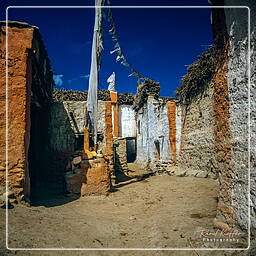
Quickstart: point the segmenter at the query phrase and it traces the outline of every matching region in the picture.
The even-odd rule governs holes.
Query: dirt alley
[[[9,209],[9,247],[15,248],[95,248],[188,248],[206,246],[215,248],[214,244],[203,244],[199,230],[213,230],[212,222],[216,212],[218,184],[217,180],[191,177],[177,177],[165,175],[163,176],[152,176],[143,180],[133,179],[115,185],[116,191],[107,196],[95,196],[79,198],[71,197],[57,197],[49,201],[42,201],[36,206],[15,205],[13,209]],[[0,208],[0,216],[1,246],[0,255],[105,255],[211,255],[226,255],[221,251],[158,251],[78,251],[74,252],[70,251],[25,251],[9,251],[5,249],[5,210]]]

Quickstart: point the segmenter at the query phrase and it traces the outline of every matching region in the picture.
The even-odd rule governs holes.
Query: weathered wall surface
[[[180,104],[178,103],[176,103],[176,146],[177,160],[178,162],[181,148],[181,139],[182,123],[182,108]]]
[[[249,136],[249,101],[253,107],[255,104],[255,64],[255,52],[254,45],[255,41],[251,43],[252,49],[251,56],[248,56],[248,10],[246,8],[232,9],[213,11],[213,26],[215,46],[217,50],[216,55],[219,64],[217,68],[217,72],[213,80],[214,86],[215,135],[215,142],[217,161],[217,167],[219,175],[220,188],[217,219],[218,219],[232,226],[236,226],[245,231],[248,231],[249,183],[249,163],[251,166],[251,221],[252,234],[255,234],[255,138],[255,112],[252,107],[250,111],[251,117],[251,148],[253,149],[249,158],[249,146],[248,142]],[[233,1],[225,0],[224,5],[241,6],[248,5],[251,10],[251,37],[255,40],[255,6],[252,1]],[[249,68],[248,57],[251,59],[251,100],[248,96],[249,88],[248,82]]]
[[[108,168],[110,173],[113,171],[114,165],[113,159],[114,155],[113,146],[113,127],[112,122],[113,118],[112,113],[112,105],[111,101],[106,101],[104,105],[105,106],[104,117],[104,125],[103,130],[104,128],[103,135],[102,152],[106,161],[107,161]]]
[[[75,141],[78,135],[83,135],[84,131],[84,124],[86,108],[86,101],[65,101],[61,102],[53,102],[51,109],[51,118],[50,127],[51,141],[50,141],[52,149],[59,152],[73,152],[75,149]],[[105,127],[105,101],[98,101],[98,132],[103,135]]]
[[[176,127],[176,118],[177,116],[176,103],[172,101],[170,101],[166,103],[167,105],[167,115],[169,123],[169,137],[170,147],[172,155],[172,160],[174,164],[175,166],[177,162],[177,151],[176,134],[177,134]]]
[[[254,205],[251,205],[251,226],[255,234],[256,224],[255,220],[256,218],[255,212],[256,194],[255,182],[256,174],[255,127],[255,120],[256,116],[255,107],[256,98],[255,89],[255,62],[256,58],[255,45],[255,24],[256,6],[250,1],[225,1],[225,5],[245,5],[249,6],[251,13],[251,54],[249,57],[248,47],[248,8],[236,9],[226,9],[225,14],[227,30],[229,35],[229,51],[228,72],[227,81],[229,90],[230,112],[230,127],[232,144],[233,162],[233,170],[232,203],[238,224],[243,230],[248,230],[248,220],[249,216],[248,212],[249,202],[249,164],[251,168],[251,201]],[[249,122],[248,124],[249,110],[251,116],[250,120],[251,124],[251,157],[249,157]],[[249,62],[248,57],[251,61],[251,69],[249,74]],[[251,85],[248,84],[248,77],[250,73]],[[251,98],[249,98],[249,85],[251,90]],[[249,103],[251,103],[251,109],[249,109]]]
[[[69,116],[64,104],[65,103],[59,102],[54,102],[52,105],[50,112],[51,118],[49,130],[50,130],[50,143],[51,147],[54,151],[63,152],[72,152],[74,151],[75,139],[75,135],[74,131],[71,127],[71,121],[69,118]]]
[[[256,131],[256,47],[255,43],[256,39],[255,22],[255,20],[253,20],[254,30],[251,34],[251,57],[250,55],[251,64],[250,68],[251,68],[250,72],[251,76],[250,93],[250,190],[251,196],[250,201],[251,215],[251,226],[252,230],[251,233],[254,234],[256,233],[256,135],[255,137]],[[254,9],[250,10],[252,11],[251,15],[253,15],[254,19],[256,14]]]
[[[128,169],[127,160],[126,143],[126,138],[118,138],[114,140],[115,152],[114,150],[115,156],[114,158],[115,162],[115,171],[117,171],[126,172]]]
[[[31,74],[28,80],[27,75],[31,69],[28,63],[28,53],[27,49],[32,49],[33,28],[20,28],[14,27],[8,29],[9,33],[9,38],[8,43],[9,47],[8,60],[8,105],[9,109],[8,114],[8,129],[9,133],[8,140],[8,150],[9,176],[8,176],[10,189],[14,190],[17,195],[21,195],[23,192],[22,182],[23,183],[28,172],[27,154],[29,145],[30,113],[30,101],[31,97],[30,92],[32,81]],[[6,106],[5,101],[6,94],[5,89],[5,62],[6,50],[5,46],[6,40],[6,27],[1,26],[1,98],[2,106]],[[1,185],[5,187],[5,138],[6,119],[5,108],[1,108],[1,139],[0,143],[1,157]]]
[[[202,92],[198,95],[194,96],[190,104],[186,105],[181,105],[182,111],[182,116],[181,143],[181,149],[179,157],[179,167],[186,171],[186,175],[191,176],[205,177],[209,177],[213,178],[216,177],[216,162],[214,142],[214,128],[215,122],[214,122],[213,99],[213,87],[211,83],[207,89]]]
[[[42,103],[46,105],[50,97],[53,81],[49,61],[38,28],[29,25],[25,23],[14,22],[10,22],[8,29],[8,122],[8,172],[9,190],[13,192],[18,200],[22,199],[24,196],[29,197],[30,191],[30,176],[29,169],[30,169],[28,156],[30,143],[31,115],[31,106]],[[0,32],[0,81],[1,85],[0,92],[0,97],[2,106],[6,106],[5,98],[6,96],[5,72],[6,40],[6,30],[5,23],[1,23]],[[5,185],[5,166],[6,162],[5,155],[5,144],[6,146],[5,135],[6,121],[5,108],[1,108],[0,113],[1,117],[0,142],[0,176],[1,194]],[[48,96],[38,101],[36,97],[40,95],[45,96]],[[31,97],[31,90],[34,92]]]
[[[75,152],[71,152],[73,156],[69,165],[70,166],[65,175],[66,182],[68,191],[79,194],[82,196],[96,194],[106,194],[110,192],[111,186],[111,175],[114,166],[113,159],[114,154],[113,150],[112,109],[112,101],[98,101],[98,116],[101,122],[99,126],[98,137],[101,137],[100,142],[98,140],[98,148],[96,149],[97,153],[93,152],[89,153],[87,152],[83,153],[84,143],[82,143],[81,148]],[[75,129],[79,128],[78,125],[71,125],[73,115],[73,122],[80,122],[82,132],[84,132],[83,124],[84,120],[84,113],[86,105],[86,102],[63,102],[62,104],[69,113],[67,122],[68,122],[75,136],[81,134],[81,132],[76,133]],[[84,148],[89,149],[88,145]],[[100,132],[102,136],[99,136]]]
[[[149,96],[147,101],[144,105],[137,113],[137,130],[138,128],[137,137],[137,162],[143,165],[149,164],[148,165],[154,168],[157,163],[161,162],[168,163],[172,163],[172,154],[170,145],[169,134],[169,122],[168,117],[167,108],[166,104],[161,103],[154,99],[153,97]]]
[[[229,92],[230,115],[229,120],[232,144],[233,164],[233,180],[232,203],[235,213],[235,217],[242,228],[248,230],[248,191],[249,184],[248,181],[248,153],[249,155],[248,148],[248,112],[249,108],[248,95],[248,45],[247,32],[248,26],[246,25],[248,18],[247,13],[247,9],[239,9],[237,10],[230,10],[225,12],[226,18],[227,28],[229,35],[229,55],[227,80]],[[242,203],[245,207],[240,207]]]
[[[136,137],[136,125],[135,112],[132,107],[131,105],[119,105],[119,137]]]

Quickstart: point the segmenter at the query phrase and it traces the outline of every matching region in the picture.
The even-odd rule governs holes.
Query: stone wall
[[[248,230],[248,224],[249,190],[248,173],[249,163],[248,138],[249,134],[248,125],[248,113],[249,109],[248,88],[248,43],[247,32],[248,28],[247,24],[248,20],[248,10],[246,9],[233,10],[225,11],[227,29],[229,36],[229,43],[228,68],[227,81],[229,92],[229,114],[230,112],[229,120],[232,154],[233,159],[232,164],[232,182],[233,188],[231,192],[232,207],[234,212],[234,218],[242,229]],[[219,209],[223,212],[221,208]]]
[[[250,68],[250,75],[251,73],[250,82],[250,204],[251,212],[250,210],[251,218],[251,233],[254,234],[256,233],[256,135],[255,137],[256,131],[256,48],[255,43],[256,39],[255,22],[255,17],[256,13],[255,8],[251,10],[251,17],[253,17],[253,23],[254,29],[251,34],[251,40],[250,47],[251,45]]]
[[[64,103],[60,102],[54,102],[52,105],[50,112],[51,118],[49,130],[50,130],[50,144],[53,151],[60,152],[66,152],[66,153],[75,151],[74,150],[75,144],[75,133],[71,126],[71,121],[69,117],[69,115]]]
[[[111,189],[111,176],[114,166],[113,157],[114,159],[113,142],[113,128],[112,123],[113,119],[112,112],[112,101],[98,101],[98,115],[99,119],[98,128],[98,142],[97,147],[94,148],[95,151],[88,151],[89,146],[87,138],[86,146],[84,146],[84,140],[82,140],[81,148],[76,150],[75,152],[70,152],[69,168],[67,168],[65,175],[66,186],[68,191],[82,196],[89,195],[93,195],[108,194]],[[68,122],[75,137],[86,133],[86,128],[84,131],[84,114],[86,106],[86,102],[61,102],[62,105],[68,113],[67,116]],[[60,134],[66,138],[68,138],[67,134]],[[62,137],[58,141],[63,142]],[[64,118],[59,115],[60,120]],[[72,122],[77,124],[73,126]],[[61,113],[57,112],[57,116]]]
[[[8,97],[7,101],[8,107],[8,170],[8,181],[10,194],[14,193],[15,198],[20,200],[25,196],[29,201],[30,191],[30,187],[31,165],[29,157],[31,121],[31,110],[47,108],[51,94],[53,84],[52,73],[46,51],[37,27],[31,26],[25,23],[13,22],[9,22],[8,33]],[[6,96],[5,69],[6,43],[6,31],[5,22],[0,22],[0,82],[1,86],[0,93],[0,98],[2,106],[6,106],[5,98]],[[0,134],[0,181],[1,193],[4,192],[5,182],[5,169],[6,165],[5,150],[6,143],[5,139],[6,125],[6,115],[5,108],[1,108],[0,113],[1,117]],[[44,145],[40,145],[44,148]]]
[[[213,78],[213,83],[214,91],[213,95],[214,103],[214,110],[215,130],[214,130],[217,165],[216,166],[218,173],[220,188],[217,213],[217,220],[242,230],[246,233],[249,229],[249,193],[251,192],[251,221],[252,235],[255,234],[256,223],[255,222],[255,203],[256,199],[255,178],[255,112],[253,107],[255,103],[255,64],[256,59],[254,46],[255,40],[255,15],[256,9],[253,1],[224,0],[222,4],[234,6],[249,6],[251,13],[251,56],[248,55],[248,8],[213,9],[212,14],[212,21],[214,36],[214,43],[216,50],[216,59],[218,64],[216,68],[216,73]],[[251,190],[249,192],[249,171],[251,171]],[[249,70],[249,65],[248,58],[250,58],[251,64],[251,70]],[[249,133],[249,122],[250,120],[251,136]],[[249,89],[251,89],[251,98],[249,98]],[[221,4],[215,1],[212,1],[213,4]],[[249,109],[249,103],[251,103],[251,109]],[[251,139],[251,143],[249,147],[249,139]],[[252,150],[249,152],[250,146]]]
[[[214,128],[215,122],[214,122],[213,99],[213,85],[209,84],[207,88],[199,94],[193,97],[192,101],[188,104],[181,104],[182,117],[181,137],[179,159],[179,167],[185,171],[187,176],[209,177],[216,178],[216,162],[214,140]]]
[[[223,218],[228,224],[239,226],[242,230],[249,231],[249,214],[248,210],[249,204],[249,167],[251,172],[251,206],[251,222],[252,234],[255,234],[256,223],[255,222],[255,172],[255,123],[253,123],[255,119],[255,110],[252,106],[255,105],[255,65],[254,65],[256,57],[254,46],[255,40],[255,17],[256,9],[254,4],[250,1],[224,1],[225,5],[234,5],[249,6],[251,13],[251,56],[248,55],[248,8],[230,9],[225,9],[224,16],[225,27],[221,29],[227,29],[228,41],[227,79],[229,104],[229,120],[228,122],[230,134],[231,160],[229,169],[225,169],[220,177],[221,188],[220,193],[220,200],[218,206],[219,214],[219,218]],[[249,156],[249,126],[248,119],[250,113],[251,124],[251,151]],[[227,162],[227,157],[220,154],[220,161]],[[248,57],[250,58],[251,64],[251,69],[249,74],[249,68]],[[249,80],[248,75],[251,74],[251,84],[248,84]],[[249,87],[251,90],[251,98],[249,98]],[[215,22],[218,23],[221,19],[216,19]],[[251,101],[251,109],[248,108]],[[228,187],[224,184],[230,184]]]
[[[118,138],[114,140],[114,146],[115,150],[114,151],[115,155],[114,157],[115,167],[115,171],[125,172],[128,171],[127,159],[126,144],[126,138]]]
[[[84,124],[87,101],[68,101],[58,102],[54,101],[52,105],[51,110],[50,135],[51,133],[51,147],[54,151],[61,152],[73,152],[76,148],[76,139],[84,133]],[[98,101],[98,133],[103,135],[105,127],[105,101]]]

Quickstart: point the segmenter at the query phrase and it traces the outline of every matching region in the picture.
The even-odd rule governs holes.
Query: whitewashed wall
[[[138,111],[137,118],[137,123],[140,122],[140,131],[138,131],[137,140],[137,162],[143,165],[149,165],[153,164],[157,161],[155,141],[159,141],[160,151],[160,162],[171,161],[172,156],[171,151],[169,137],[169,125],[166,104],[162,104],[150,97],[149,96],[147,103]]]
[[[135,112],[132,107],[131,105],[120,105],[119,108],[119,137],[136,137],[136,125]]]
[[[176,150],[177,158],[178,159],[180,151],[181,137],[182,120],[182,110],[180,105],[176,105],[176,146],[177,152]]]

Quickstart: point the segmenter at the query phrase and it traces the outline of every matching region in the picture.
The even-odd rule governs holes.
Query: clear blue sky
[[[186,72],[186,65],[191,64],[201,52],[205,50],[206,46],[212,44],[212,33],[210,21],[210,9],[148,9],[113,9],[113,13],[121,47],[129,63],[144,76],[160,82],[161,86],[161,96],[173,96],[174,90],[180,85],[180,79]],[[94,15],[94,9],[9,9],[9,19],[27,22],[39,27],[48,52],[53,70],[63,82],[56,88],[63,88],[77,90],[88,90],[88,76],[90,68],[90,61]],[[100,89],[107,89],[106,79],[114,70],[116,74],[117,91],[136,93],[137,80],[133,77],[128,77],[130,70],[115,61],[115,57],[108,52],[113,49],[115,43],[110,38],[109,33],[104,34],[104,47],[102,67],[100,74]],[[207,0],[196,1],[188,0],[173,1],[169,0],[164,1],[158,0],[111,0],[112,5],[200,5],[209,6]],[[93,5],[94,1],[90,0],[68,1],[35,1],[11,0],[5,2],[1,9],[1,20],[5,20],[5,6],[12,5],[80,5],[84,6]]]

